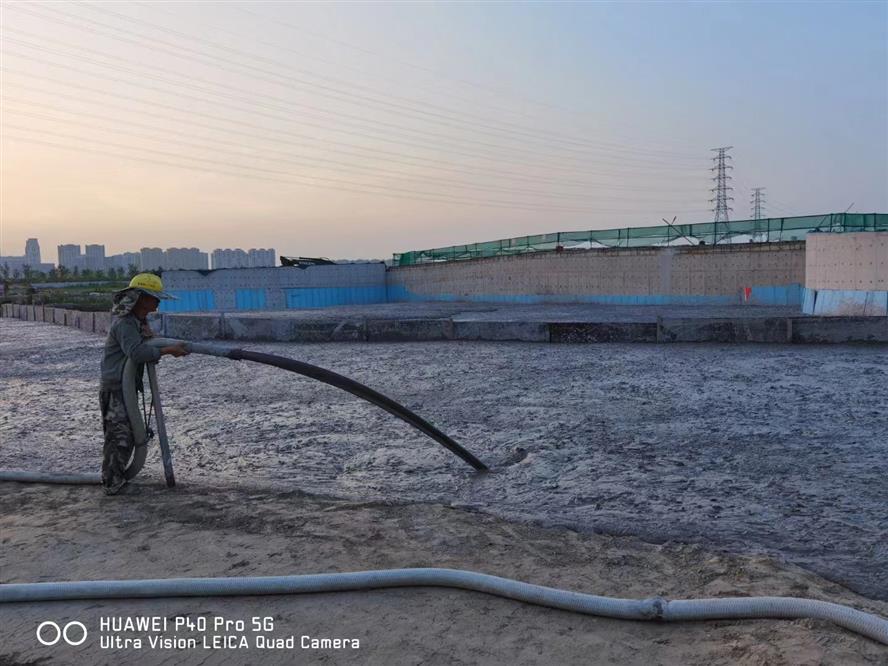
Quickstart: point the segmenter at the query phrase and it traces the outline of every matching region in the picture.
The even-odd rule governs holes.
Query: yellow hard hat
[[[174,299],[175,297],[163,291],[163,284],[160,277],[152,273],[141,273],[134,276],[129,283],[128,289],[134,289],[159,299]]]

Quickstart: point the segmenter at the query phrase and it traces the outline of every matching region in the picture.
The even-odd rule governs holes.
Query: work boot
[[[127,483],[126,479],[121,477],[113,480],[108,484],[104,486],[104,491],[106,495],[111,496],[116,495],[125,487]]]

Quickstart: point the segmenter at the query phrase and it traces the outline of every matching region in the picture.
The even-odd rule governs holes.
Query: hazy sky
[[[0,254],[23,254],[26,237],[39,237],[45,261],[55,261],[57,243],[104,243],[108,254],[149,246],[272,247],[284,254],[341,258],[385,258],[395,252],[544,232],[652,225],[676,214],[680,222],[710,221],[711,147],[733,145],[734,220],[750,218],[750,187],[767,187],[767,211],[775,216],[843,211],[888,212],[888,2],[794,3],[394,4],[2,2],[2,126]]]

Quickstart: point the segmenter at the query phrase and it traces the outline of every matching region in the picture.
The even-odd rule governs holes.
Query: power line
[[[137,82],[126,79],[76,68],[69,64],[57,63],[50,60],[16,52],[4,46],[4,51],[15,56],[40,62],[59,68],[72,70],[82,74],[131,86],[186,98],[203,103],[208,102],[204,97],[150,85],[144,82],[145,78],[160,80],[165,83],[190,90],[201,89],[192,83],[170,81],[152,74],[143,74],[118,65],[98,63],[89,58],[70,54],[63,54],[68,59],[81,60],[103,66],[109,69],[126,73],[134,73],[142,78]],[[433,143],[418,144],[414,137],[394,138],[401,135],[390,133],[379,136],[368,135],[366,130],[351,130],[336,126],[330,126],[299,119],[300,126],[312,127],[326,131],[414,147],[423,147],[460,156],[514,164],[516,156],[490,154],[484,151],[469,151]],[[279,107],[249,99],[234,97],[235,100],[243,99],[250,106],[246,107],[230,103],[223,104],[227,108],[289,123],[294,122],[294,117],[279,114],[289,111],[283,106]],[[557,161],[537,162],[539,166],[550,171],[564,171],[575,173],[578,167],[565,164],[564,157],[558,157]],[[621,164],[610,168],[627,169],[665,169],[679,170],[679,167],[644,165],[625,165]],[[52,50],[41,46],[25,43],[30,48],[56,55]],[[233,96],[208,90],[209,93],[227,99]],[[252,107],[281,112],[276,114],[258,110]],[[20,42],[21,40],[7,39],[7,41]]]
[[[49,77],[34,75],[38,78],[50,80],[75,89],[105,95],[113,95],[114,101],[93,102],[104,107],[116,108],[156,118],[157,114],[151,113],[143,108],[134,108],[118,103],[123,99],[183,114],[186,118],[176,118],[173,122],[196,126],[229,135],[234,134],[282,144],[304,147],[305,140],[323,144],[325,153],[332,152],[365,159],[379,160],[381,150],[352,146],[352,150],[330,147],[329,141],[322,141],[282,128],[269,135],[267,128],[243,121],[238,121],[190,109],[110,93],[84,86],[80,86]],[[547,183],[562,187],[603,187],[630,190],[624,186],[588,181],[576,181],[564,179],[553,179],[511,171],[507,172],[487,169],[476,169],[466,166],[455,168],[440,160],[419,161],[388,156],[384,158],[387,162],[399,163],[411,167],[429,168],[431,161],[435,169],[473,178],[479,175],[509,180],[523,180],[536,184]],[[68,95],[55,91],[51,92],[32,86],[11,82],[6,78],[5,85],[80,102],[94,103],[82,94]],[[235,125],[234,128],[202,123],[193,119],[195,115]],[[262,133],[243,131],[243,127],[257,129]],[[301,142],[290,140],[287,136],[299,138]],[[10,72],[8,68],[0,66],[0,70]],[[351,145],[334,142],[335,145]],[[359,151],[365,151],[370,154],[363,154]]]
[[[492,87],[488,84],[481,84],[457,77],[453,77],[432,68],[422,66],[414,62],[391,57],[361,46],[312,31],[277,18],[273,20],[263,16],[256,12],[239,5],[230,5],[236,10],[253,16],[266,23],[284,27],[290,30],[311,35],[319,39],[324,40],[407,67],[427,72],[433,74],[437,77],[451,80],[459,84],[468,86],[489,94],[496,91],[496,87]],[[588,112],[569,108],[560,105],[538,100],[506,91],[500,93],[538,106],[566,113],[586,119]],[[644,142],[648,147],[641,150],[649,152],[673,153],[675,151],[654,149],[648,148],[652,141],[645,137]],[[698,146],[688,143],[682,142],[694,151]],[[689,157],[696,157],[688,153],[681,153]],[[527,117],[532,117],[520,112],[516,112]],[[148,4],[138,2],[134,4]]]
[[[355,151],[363,151],[369,154],[356,156],[366,158],[371,157],[377,159],[382,155],[402,158],[407,157],[410,161],[400,160],[401,162],[415,166],[427,166],[429,163],[444,166],[435,167],[457,173],[473,172],[484,175],[496,175],[509,178],[522,177],[542,182],[588,186],[588,181],[573,180],[562,177],[554,178],[536,175],[529,177],[502,168],[474,167],[451,161],[434,158],[418,158],[408,154],[375,147],[368,147],[336,141],[331,139],[319,139],[281,127],[272,131],[279,135],[283,134],[326,146],[331,145],[348,147],[350,151],[337,150],[342,153],[355,155]],[[268,132],[268,129],[260,125],[200,111],[193,108],[185,108],[129,96],[116,92],[111,93],[103,90],[71,83],[52,77],[36,74],[28,74],[29,78],[41,79],[76,89],[114,98],[112,102],[101,101],[101,104],[134,111],[115,102],[121,99],[132,101],[142,106],[150,106],[186,114],[188,119],[180,122],[193,122],[194,116],[220,121],[241,127],[245,126]],[[18,83],[11,83],[7,80],[5,84],[60,97],[90,102],[81,95],[75,97]],[[599,173],[587,171],[587,175],[614,177],[620,176],[613,172]],[[163,92],[200,101],[198,97],[161,90]],[[277,116],[270,116],[289,125],[293,120]],[[0,65],[0,70],[15,74],[20,73]],[[98,75],[93,75],[99,78],[109,78],[114,81],[123,81],[117,78]],[[222,104],[218,106],[240,110],[240,108]],[[231,130],[216,127],[212,129],[227,132]],[[511,162],[510,166],[529,166]],[[41,61],[43,59],[24,56],[29,59]],[[75,69],[66,65],[56,65],[64,68]],[[135,112],[147,114],[142,108]],[[385,157],[391,161],[400,161],[391,157]],[[406,144],[415,147],[411,142]],[[299,123],[300,127],[305,123]]]
[[[384,189],[340,179],[310,176],[306,177],[291,175],[287,178],[277,178],[273,176],[258,176],[252,173],[252,167],[244,167],[218,160],[182,156],[176,153],[105,141],[101,142],[92,141],[92,146],[76,146],[16,135],[5,132],[2,137],[78,151],[97,153],[130,160],[148,162],[181,168],[291,185],[296,184],[355,193],[379,195],[394,198],[453,204],[522,210],[533,212],[551,212],[617,214],[648,211],[629,211],[597,210],[560,206],[517,204],[507,201],[488,199],[450,198],[434,192],[388,187]],[[145,157],[140,154],[146,152],[170,158],[191,160],[212,165],[207,167]],[[49,134],[78,141],[91,141],[80,137],[42,130],[40,134]],[[221,170],[217,166],[246,169],[244,173]],[[7,124],[7,126],[20,131],[31,132],[36,130]],[[105,146],[121,149],[128,152],[118,153],[94,145]]]
[[[16,6],[17,9],[36,16],[132,44],[143,45],[153,52],[164,52],[178,58],[207,64],[207,58],[213,67],[220,67],[217,63],[225,63],[229,66],[261,73],[262,77],[252,73],[251,77],[273,82],[281,86],[281,81],[287,81],[290,85],[309,86],[314,94],[333,99],[359,105],[365,109],[367,103],[384,108],[394,108],[401,114],[406,112],[414,116],[418,114],[432,119],[425,122],[434,122],[438,124],[457,123],[464,129],[477,132],[482,128],[492,131],[504,132],[523,137],[528,137],[528,128],[501,121],[494,126],[486,122],[478,123],[476,119],[487,120],[460,110],[459,115],[472,118],[472,121],[464,121],[448,110],[442,113],[412,107],[416,102],[408,99],[409,105],[390,101],[390,98],[378,99],[377,95],[359,95],[347,90],[326,84],[314,82],[242,62],[243,58],[271,62],[286,68],[290,71],[297,71],[290,64],[250,54],[240,50],[185,35],[190,41],[208,43],[215,48],[236,54],[242,59],[233,60],[167,41],[144,35],[134,31],[66,13],[45,6],[40,9],[75,20],[75,23]],[[77,21],[103,27],[112,33],[77,24]],[[183,55],[167,49],[159,48],[158,44],[171,47],[192,55]],[[135,40],[114,34],[115,32],[133,36]],[[129,19],[135,22],[153,25],[138,19]],[[93,8],[96,11],[111,13],[110,10]],[[521,130],[511,129],[503,125],[513,125]],[[605,150],[632,150],[628,149],[599,148]],[[684,157],[673,157],[673,161]],[[539,131],[530,129],[531,133]],[[588,145],[594,142],[585,141]],[[554,139],[550,135],[547,140]],[[627,160],[631,158],[618,158]]]
[[[187,33],[108,9],[106,6],[98,7],[94,4],[86,3],[82,5],[93,11],[116,17],[134,24],[144,26],[194,42],[202,44],[237,55],[292,69],[291,64],[231,47],[225,44],[197,37]],[[674,158],[686,158],[696,162],[700,159],[696,154],[647,149],[638,150],[616,142],[598,141],[571,136],[549,130],[545,131],[498,119],[495,124],[545,136],[548,139],[554,139],[576,144],[583,144],[605,146],[614,146],[613,150],[621,150],[643,154],[660,153],[667,154]],[[433,104],[433,107],[448,114],[470,118],[474,124],[477,121],[490,122],[489,118],[467,112],[463,109],[454,109]],[[330,76],[318,77],[325,81],[332,81],[350,88],[367,91],[374,95],[380,92],[374,88]],[[388,95],[385,97],[401,100],[409,104],[428,108],[428,102],[398,95]],[[311,76],[317,75],[305,70],[296,70]],[[97,25],[109,25],[91,21]],[[114,26],[109,26],[113,29],[121,29]],[[73,15],[64,14],[69,17]]]
[[[77,125],[106,132],[124,133],[133,138],[169,143],[169,132],[188,139],[176,139],[176,145],[189,146],[208,151],[215,155],[228,154],[238,158],[315,168],[319,165],[306,160],[294,159],[287,152],[263,148],[259,154],[249,154],[220,148],[217,143],[246,147],[235,142],[206,139],[212,143],[195,142],[195,136],[190,133],[160,128],[142,123],[122,123],[161,132],[161,136],[134,132],[130,129],[120,130],[110,128],[107,123],[122,124],[118,119],[102,115],[78,113],[78,116],[89,116],[105,121],[99,126],[79,120],[71,120],[38,113],[28,112],[7,108],[5,113],[72,125]],[[587,200],[638,201],[638,197],[627,198],[589,193],[563,193],[523,188],[519,189],[480,185],[435,176],[431,184],[438,188],[455,188],[509,194],[515,203],[538,203],[521,201],[522,197],[539,197],[545,199],[576,199],[579,204]],[[337,171],[345,166],[345,171],[357,172],[358,176],[382,177],[395,174],[401,182],[417,183],[429,186],[429,180],[403,171],[394,171],[368,167],[360,167],[333,160],[321,160],[335,165]],[[683,198],[675,200],[686,204],[691,199]],[[286,157],[273,157],[266,153],[280,154]],[[658,202],[667,201],[660,196]]]

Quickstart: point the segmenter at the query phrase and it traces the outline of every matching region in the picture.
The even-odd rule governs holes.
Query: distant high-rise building
[[[137,270],[141,270],[141,255],[137,252],[126,252],[122,254],[123,261],[121,267],[128,270],[134,266]]]
[[[41,254],[38,240],[35,238],[30,238],[26,240],[25,251],[25,258],[28,263],[33,266],[38,266],[41,262]]]
[[[35,272],[49,273],[55,266],[51,263],[42,263],[41,260],[39,246],[37,239],[28,239],[25,246],[25,254],[20,256],[0,256],[0,268],[4,269],[14,276],[16,272],[22,275],[28,270]]]
[[[165,251],[165,259],[164,268],[171,269],[199,270],[208,268],[207,255],[203,253],[197,248],[170,248]]]
[[[274,249],[251,249],[248,251],[249,263],[249,267],[272,267],[276,265],[276,257]]]
[[[250,256],[243,250],[238,248],[236,249],[217,249],[212,252],[212,269],[227,268],[239,268],[250,267]]]
[[[131,266],[135,266],[138,271],[141,265],[141,255],[137,252],[127,252],[108,256],[105,259],[105,269],[118,269],[129,270]]]
[[[186,259],[186,252],[184,249],[176,248],[167,248],[164,252],[164,260],[162,266],[166,269],[182,269]]]
[[[149,248],[141,248],[140,255],[140,264],[141,270],[148,271],[152,271],[160,268],[164,268],[165,257],[164,256],[164,251],[160,248]]]
[[[105,250],[104,245],[94,244],[89,244],[85,246],[84,261],[84,268],[90,270],[103,270],[105,265]]]
[[[83,261],[79,244],[66,244],[57,246],[58,256],[58,265],[73,271],[74,267],[79,269],[83,267]]]

